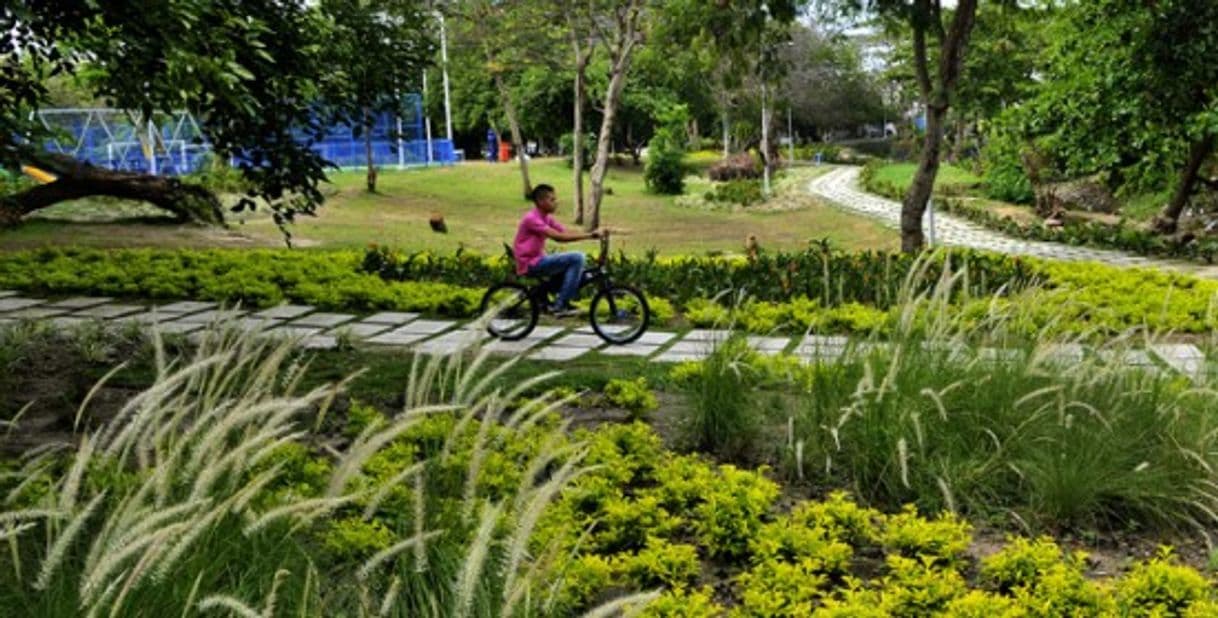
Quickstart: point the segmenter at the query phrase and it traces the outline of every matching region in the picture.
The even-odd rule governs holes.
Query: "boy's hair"
[[[535,187],[530,194],[530,199],[535,203],[539,202],[542,198],[548,194],[554,194],[555,190],[551,185],[545,184],[540,184]]]

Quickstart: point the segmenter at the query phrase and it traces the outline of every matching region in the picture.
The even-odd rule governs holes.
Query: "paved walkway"
[[[285,305],[255,312],[224,308],[213,302],[181,301],[157,305],[104,298],[81,297],[53,300],[24,296],[12,291],[0,291],[0,325],[25,320],[45,321],[55,328],[72,329],[88,323],[119,326],[135,324],[164,333],[197,337],[208,327],[218,325],[240,328],[255,336],[289,337],[307,349],[334,349],[342,342],[369,347],[408,349],[435,356],[459,353],[481,343],[497,354],[524,356],[536,360],[565,362],[593,352],[615,356],[634,356],[661,363],[704,359],[730,331],[697,329],[686,332],[648,331],[637,342],[623,346],[608,346],[586,326],[573,319],[570,325],[540,325],[522,341],[487,341],[486,332],[471,322],[421,318],[417,313],[381,312],[366,316],[320,311],[311,306]],[[762,354],[790,353],[808,362],[834,362],[852,354],[865,353],[878,343],[851,342],[843,336],[808,335],[803,337],[748,336],[747,343]],[[1129,350],[1120,360],[1126,365],[1181,372],[1198,381],[1207,371],[1203,353],[1192,344],[1159,344],[1144,350]],[[1065,365],[1076,364],[1091,354],[1105,355],[1078,345],[1053,345],[1037,351],[1047,360]],[[984,361],[1001,362],[1023,354],[1019,350],[953,348],[945,351],[955,355],[974,355]]]
[[[1182,262],[1154,259],[1119,251],[1066,245],[1058,243],[1018,239],[985,228],[954,216],[936,212],[934,216],[934,238],[936,243],[994,251],[1014,255],[1023,255],[1069,261],[1095,261],[1114,265],[1152,267],[1210,277],[1218,277],[1218,268]],[[809,182],[808,191],[842,208],[876,219],[887,226],[899,229],[901,204],[863,191],[859,186],[860,167],[839,167]],[[930,239],[930,212],[923,218],[923,228]]]

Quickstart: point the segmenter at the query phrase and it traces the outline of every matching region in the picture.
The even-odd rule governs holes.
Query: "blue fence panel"
[[[119,110],[82,109],[78,110],[45,110],[40,112],[43,120],[58,136],[44,143],[46,150],[65,153],[98,166],[117,170],[147,173],[153,171],[161,175],[181,175],[200,171],[210,154],[210,148],[192,120],[188,125],[180,114],[154,116],[154,131],[160,135],[150,163],[144,144],[151,142],[147,122],[134,124],[127,113]],[[384,113],[378,115],[371,130],[373,163],[381,167],[399,166],[450,165],[458,160],[451,141],[440,139],[432,140],[429,159],[421,99],[417,94],[404,97],[404,107],[399,115]],[[365,138],[346,125],[336,124],[327,128],[322,139],[312,144],[311,148],[323,158],[342,168],[367,166]],[[234,157],[229,164],[242,164],[242,157]],[[303,142],[308,140],[302,132],[296,136]]]

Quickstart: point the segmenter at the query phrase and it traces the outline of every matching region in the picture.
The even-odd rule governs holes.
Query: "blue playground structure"
[[[403,112],[398,115],[384,113],[377,115],[372,130],[372,157],[375,165],[404,167],[453,164],[456,160],[452,142],[446,139],[431,139],[426,120],[422,112],[422,103],[420,95],[412,94],[405,97]],[[365,138],[362,133],[357,137],[351,127],[342,124],[330,127],[324,138],[312,147],[322,157],[342,168],[366,167]]]
[[[117,170],[176,176],[198,171],[211,155],[211,146],[207,143],[200,124],[189,112],[155,113],[149,119],[134,111],[100,108],[40,109],[34,117],[54,135],[44,143],[45,150],[67,154],[97,166]],[[373,159],[376,166],[401,168],[435,165],[450,165],[458,161],[452,142],[446,139],[432,139],[419,95],[411,94],[406,97],[403,114],[378,114],[371,132]],[[339,124],[329,128],[323,139],[313,144],[311,148],[325,159],[341,168],[353,168],[366,166],[365,143],[362,133],[358,138],[350,126]]]

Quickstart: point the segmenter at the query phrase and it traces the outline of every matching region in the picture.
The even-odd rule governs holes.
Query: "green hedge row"
[[[263,307],[285,302],[310,304],[327,310],[362,311],[401,310],[453,317],[474,316],[486,285],[508,275],[507,259],[466,253],[401,255],[384,249],[312,251],[289,250],[44,249],[0,254],[0,287],[50,295],[88,294],[158,300],[200,299]],[[680,310],[684,323],[700,326],[729,321],[753,333],[773,330],[865,333],[890,328],[901,315],[900,296],[912,262],[908,256],[871,252],[849,254],[814,248],[795,254],[763,254],[756,260],[698,257],[614,259],[615,277],[647,290],[663,321]],[[944,262],[969,266],[968,276],[952,287],[953,309],[966,320],[974,315],[979,324],[994,305],[1019,306],[1018,331],[1031,334],[1050,324],[1054,332],[1114,333],[1138,326],[1158,331],[1205,332],[1218,324],[1214,309],[1218,282],[1172,273],[1080,263],[1053,263],[981,253],[951,252],[924,262],[925,272],[912,287],[922,291],[938,284]],[[731,290],[746,292],[742,296],[719,293]],[[1018,292],[1027,284],[1032,291]]]
[[[413,311],[457,317],[473,315],[477,310],[483,290],[438,282],[388,282],[359,270],[360,254],[355,251],[329,251],[319,252],[284,250],[45,249],[0,254],[0,287],[54,295],[85,294],[170,300],[189,299],[239,303],[248,307],[268,307],[284,302],[311,304],[323,309],[358,311],[392,310]]]
[[[802,298],[815,299],[824,306],[858,303],[887,308],[895,304],[916,260],[912,255],[895,252],[871,251],[852,253],[835,250],[824,240],[797,252],[761,252],[755,259],[694,256],[660,257],[653,252],[639,259],[620,254],[611,259],[609,266],[614,277],[681,305],[697,298],[712,298],[725,293],[743,293],[759,301],[784,302]],[[464,251],[445,256],[424,252],[407,253],[384,247],[372,247],[366,252],[361,269],[390,281],[438,281],[481,288],[507,276],[512,269],[505,256],[488,256]],[[971,274],[964,288],[971,295],[990,295],[1007,288],[1025,286],[1038,280],[1035,263],[1024,258],[964,250],[952,250],[942,253],[942,257],[921,265],[927,270],[916,284],[918,291],[934,286],[946,264],[953,272],[965,269]]]

